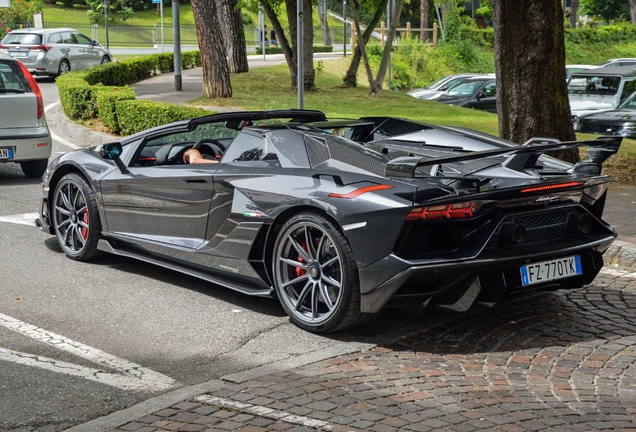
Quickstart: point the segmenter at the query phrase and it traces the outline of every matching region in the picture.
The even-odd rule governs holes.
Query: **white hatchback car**
[[[42,94],[37,83],[26,67],[19,61],[9,56],[0,53],[0,162],[19,162],[26,177],[34,178],[41,177],[46,170],[52,150],[52,144],[50,132],[45,118]]]

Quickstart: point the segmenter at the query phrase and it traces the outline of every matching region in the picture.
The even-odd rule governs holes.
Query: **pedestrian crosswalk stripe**
[[[6,222],[18,224],[25,225],[35,226],[35,221],[39,215],[38,213],[27,213],[23,214],[4,216],[0,216],[0,222]]]

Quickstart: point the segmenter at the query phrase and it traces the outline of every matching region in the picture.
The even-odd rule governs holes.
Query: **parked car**
[[[636,68],[628,66],[604,67],[581,72],[572,75],[567,83],[570,106],[572,115],[579,117],[596,111],[613,109],[630,96],[636,89],[635,72]]]
[[[593,281],[603,265],[602,255],[617,234],[601,217],[609,178],[601,174],[603,161],[618,150],[622,138],[603,137],[590,142],[563,143],[543,137],[519,146],[512,143],[479,152],[465,152],[460,145],[452,146],[454,133],[447,133],[443,147],[432,141],[401,141],[400,133],[416,134],[417,122],[381,117],[330,123],[320,111],[285,110],[221,113],[158,127],[109,144],[62,154],[47,168],[37,226],[54,237],[69,259],[88,261],[103,252],[136,259],[179,271],[249,295],[277,298],[295,325],[315,333],[333,332],[368,323],[386,306],[441,305],[457,311],[467,310],[474,302],[492,305],[507,295],[541,289],[578,288]],[[544,151],[589,145],[589,158],[575,165],[544,156]],[[183,154],[193,148],[214,157],[221,153],[220,163],[185,165]],[[334,132],[353,133],[364,145]],[[376,139],[374,128],[386,136]],[[541,166],[556,161],[548,170]]]
[[[566,79],[567,79],[573,74],[587,70],[591,69],[595,69],[600,67],[602,66],[586,65],[580,64],[577,64],[573,65],[566,65]]]
[[[417,89],[407,92],[408,95],[425,100],[434,99],[440,96],[446,90],[454,86],[467,78],[478,76],[484,76],[481,74],[476,74],[469,73],[465,74],[455,74],[444,77],[432,84],[426,88]]]
[[[616,135],[631,138],[636,138],[636,91],[617,108],[617,109],[588,114],[575,119],[574,126],[575,131],[587,133],[606,135]]]
[[[604,63],[599,66],[600,67],[610,67],[631,66],[636,66],[636,58],[617,58],[615,59],[611,59]]]
[[[19,163],[25,175],[32,178],[41,177],[45,171],[52,151],[52,143],[44,112],[43,98],[38,84],[22,63],[7,55],[0,53],[0,162],[5,163],[12,162]]]
[[[493,113],[497,113],[496,94],[496,81],[494,77],[488,76],[477,77],[469,78],[448,89],[441,95],[435,99],[435,101],[451,105],[482,110]]]
[[[9,32],[0,43],[0,52],[7,54],[19,60],[26,65],[28,69],[33,75],[54,76],[61,75],[71,70],[77,70],[113,61],[109,51],[103,47],[98,42],[71,28],[58,28],[56,29],[20,29]]]

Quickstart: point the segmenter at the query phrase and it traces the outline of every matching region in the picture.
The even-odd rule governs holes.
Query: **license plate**
[[[9,51],[9,54],[14,57],[28,57],[28,52],[14,51]]]
[[[11,148],[0,148],[0,159],[12,159],[13,157],[13,149]]]
[[[580,255],[573,256],[531,264],[520,267],[522,284],[524,286],[565,278],[582,274],[582,268]]]

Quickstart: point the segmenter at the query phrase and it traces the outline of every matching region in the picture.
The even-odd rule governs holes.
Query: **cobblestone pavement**
[[[556,431],[615,430],[636,431],[636,274],[605,268],[592,285],[579,290],[531,293],[509,299],[493,308],[461,314],[434,311],[423,322],[421,330],[369,351],[342,356],[239,383],[226,382],[220,390],[187,400],[121,426],[116,431],[239,431],[243,432],[332,430],[336,431],[458,431],[495,430],[508,432],[549,430]]]

